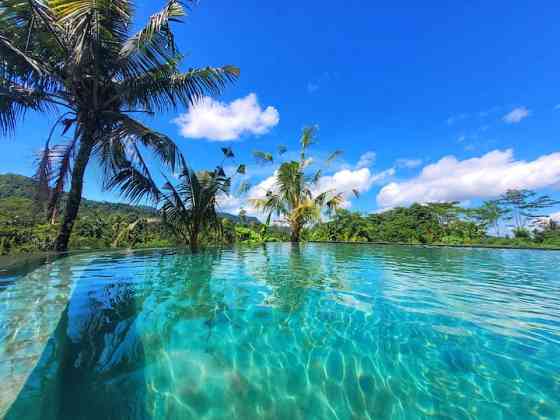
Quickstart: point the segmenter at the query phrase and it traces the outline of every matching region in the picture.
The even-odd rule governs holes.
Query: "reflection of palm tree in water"
[[[68,343],[67,331],[69,327],[68,304],[73,275],[72,268],[77,262],[71,257],[67,257],[60,261],[55,268],[45,267],[32,274],[41,273],[48,269],[47,276],[42,275],[38,276],[41,281],[36,284],[31,293],[37,301],[34,308],[24,317],[28,319],[33,317],[32,322],[48,319],[53,314],[44,314],[45,311],[57,312],[59,306],[64,307],[55,330],[42,350],[42,352],[28,378],[6,415],[5,419],[54,419],[59,417],[61,410],[61,405],[65,397],[62,390],[63,378],[62,374],[67,355]],[[54,299],[46,298],[47,294],[52,295],[53,283],[48,277],[53,277],[53,273],[58,282],[54,286],[57,290]],[[37,322],[36,331],[42,331],[45,325]],[[36,344],[41,341],[41,337],[34,337],[31,341]],[[20,352],[28,350],[19,349]],[[38,291],[41,296],[37,295]]]
[[[290,313],[295,312],[303,306],[310,291],[314,289],[337,288],[343,287],[341,282],[333,272],[327,276],[321,262],[317,258],[317,254],[310,253],[306,255],[305,250],[306,245],[295,243],[290,245],[289,256],[287,260],[279,259],[277,255],[271,256],[267,247],[262,247],[266,262],[263,267],[259,267],[259,276],[272,289],[272,293],[266,298],[266,303],[278,307],[282,310]],[[283,267],[278,266],[278,261],[286,262]],[[283,248],[278,248],[279,252],[283,252]]]
[[[154,296],[157,300],[157,305],[153,305],[154,314],[157,321],[166,320],[158,326],[157,335],[162,342],[166,342],[170,335],[173,327],[178,321],[201,320],[209,329],[209,336],[213,324],[218,316],[225,311],[224,291],[213,287],[212,280],[213,273],[222,256],[222,250],[208,250],[203,253],[191,253],[187,251],[181,253],[170,259],[162,260],[160,265],[156,267],[153,275],[159,278],[158,290],[154,292]],[[153,277],[148,273],[147,278]]]
[[[224,294],[231,285],[213,281],[213,274],[222,257],[222,252],[218,250],[209,250],[202,253],[192,254],[188,251],[163,261],[153,270],[160,281],[145,305],[143,312],[147,314],[146,327],[142,332],[142,338],[147,364],[151,373],[147,374],[150,393],[146,402],[157,414],[167,418],[182,418],[197,417],[189,410],[194,401],[206,401],[207,397],[201,390],[202,375],[206,376],[213,372],[223,373],[226,367],[219,354],[214,354],[211,334],[220,319],[227,319],[227,307],[224,300]],[[204,337],[204,327],[209,331]],[[218,336],[221,341],[226,337]]]
[[[104,275],[93,268],[89,278],[82,278],[77,284],[69,304],[64,311],[51,341],[29,379],[26,386],[10,410],[8,418],[48,418],[50,413],[52,418],[129,418],[133,412],[143,417],[151,403],[144,370],[147,365],[158,360],[165,351],[174,327],[179,321],[200,320],[208,325],[209,335],[216,317],[224,307],[221,292],[215,293],[211,287],[212,269],[221,254],[208,252],[195,255],[190,254],[150,256],[147,271],[143,266],[140,272],[120,271],[118,266],[127,267],[127,261],[111,262],[110,281],[99,287]],[[34,395],[42,400],[34,404],[30,399]]]

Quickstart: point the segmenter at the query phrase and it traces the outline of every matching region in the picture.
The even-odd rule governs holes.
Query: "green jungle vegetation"
[[[154,208],[117,203],[102,202],[83,199],[81,204],[76,223],[70,239],[70,249],[140,248],[182,246],[185,242],[176,236],[171,226],[164,222],[160,212]],[[52,251],[54,247],[59,228],[59,219],[54,223],[46,219],[44,209],[35,199],[37,184],[32,178],[11,174],[0,175],[0,255]],[[218,217],[223,230],[219,235],[215,232],[204,232],[200,239],[201,244],[208,244],[259,243],[267,241],[288,241],[289,235],[286,230],[273,226],[267,228],[254,217],[240,216],[218,213]]]
[[[529,192],[511,191],[498,200],[486,202],[479,208],[463,209],[456,203],[415,204],[409,207],[400,207],[380,213],[366,215],[338,208],[327,222],[316,221],[301,231],[302,240],[315,241],[379,242],[417,244],[474,245],[546,248],[560,248],[560,226],[556,221],[541,218],[540,210],[552,203]],[[70,249],[143,248],[187,245],[189,239],[181,236],[164,216],[165,212],[151,207],[88,200],[84,199],[81,204],[75,228],[70,239]],[[37,183],[34,179],[19,175],[0,175],[0,256],[53,250],[60,223],[46,220],[44,208],[36,201]],[[242,213],[238,215],[219,213],[211,226],[205,226],[199,234],[198,240],[201,245],[232,244],[255,244],[274,241],[287,241],[292,238],[289,229],[263,223]],[[513,224],[507,236],[488,235],[489,230],[499,235],[507,223]]]
[[[456,203],[432,203],[428,204],[414,204],[409,207],[400,207],[381,213],[365,215],[343,209],[338,211],[331,221],[315,225],[307,234],[307,239],[315,241],[376,242],[435,245],[455,245],[500,247],[543,248],[560,248],[560,225],[554,220],[544,219],[531,227],[512,228],[511,233],[504,236],[489,235],[489,226],[494,223],[480,214],[484,207],[477,209],[463,209]]]

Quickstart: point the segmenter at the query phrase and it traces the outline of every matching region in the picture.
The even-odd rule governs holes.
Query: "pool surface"
[[[195,255],[180,250],[86,254],[62,258],[15,277],[0,292],[0,418],[16,419],[380,419],[560,419],[560,252],[327,244],[270,244],[261,247],[206,251]]]

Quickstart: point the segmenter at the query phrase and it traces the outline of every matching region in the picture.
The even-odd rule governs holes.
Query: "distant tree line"
[[[548,196],[539,196],[532,190],[509,190],[496,200],[486,201],[479,207],[471,208],[461,207],[458,202],[414,204],[409,207],[400,207],[379,213],[364,215],[346,210],[339,210],[329,222],[317,224],[307,232],[307,239],[318,241],[383,242],[393,242],[419,244],[488,245],[505,246],[560,247],[560,230],[557,222],[547,216],[546,210],[559,203]]]

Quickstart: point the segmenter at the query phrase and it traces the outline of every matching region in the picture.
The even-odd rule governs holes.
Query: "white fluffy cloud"
[[[243,200],[239,197],[232,195],[226,195],[224,194],[219,196],[217,200],[218,206],[219,211],[228,213],[233,215],[237,215],[243,206]]]
[[[330,190],[344,193],[346,198],[350,198],[354,189],[360,193],[364,193],[370,190],[373,184],[383,180],[390,176],[394,175],[395,170],[391,168],[385,171],[378,173],[372,173],[369,168],[360,168],[362,169],[353,170],[345,169],[337,172],[332,175],[324,176],[320,178],[315,190],[314,193],[318,194]]]
[[[512,149],[503,151],[495,150],[477,158],[473,158],[460,161],[453,156],[447,156],[435,163],[424,167],[419,176],[408,181],[402,182],[392,182],[381,189],[377,196],[377,203],[384,208],[392,207],[419,202],[462,201],[477,198],[488,198],[495,197],[510,189],[535,189],[560,186],[560,152],[542,156],[533,161],[515,161]]]
[[[361,155],[357,164],[356,167],[358,169],[371,167],[375,162],[376,158],[376,153],[372,151],[368,151]]]
[[[507,123],[513,124],[518,123],[524,119],[529,116],[530,112],[526,107],[517,107],[503,117],[503,120]]]
[[[247,96],[236,100],[228,104],[217,101],[209,97],[204,98],[197,104],[189,108],[188,112],[177,117],[174,121],[179,127],[182,136],[195,139],[204,138],[214,141],[224,141],[235,140],[246,134],[261,135],[266,133],[279,122],[279,113],[274,107],[270,106],[263,110],[258,102],[256,94],[252,93]]]
[[[537,225],[543,223],[541,224],[546,224],[552,221],[559,223],[560,223],[560,212],[555,212],[553,213],[552,213],[547,216],[541,217],[536,219]]]

